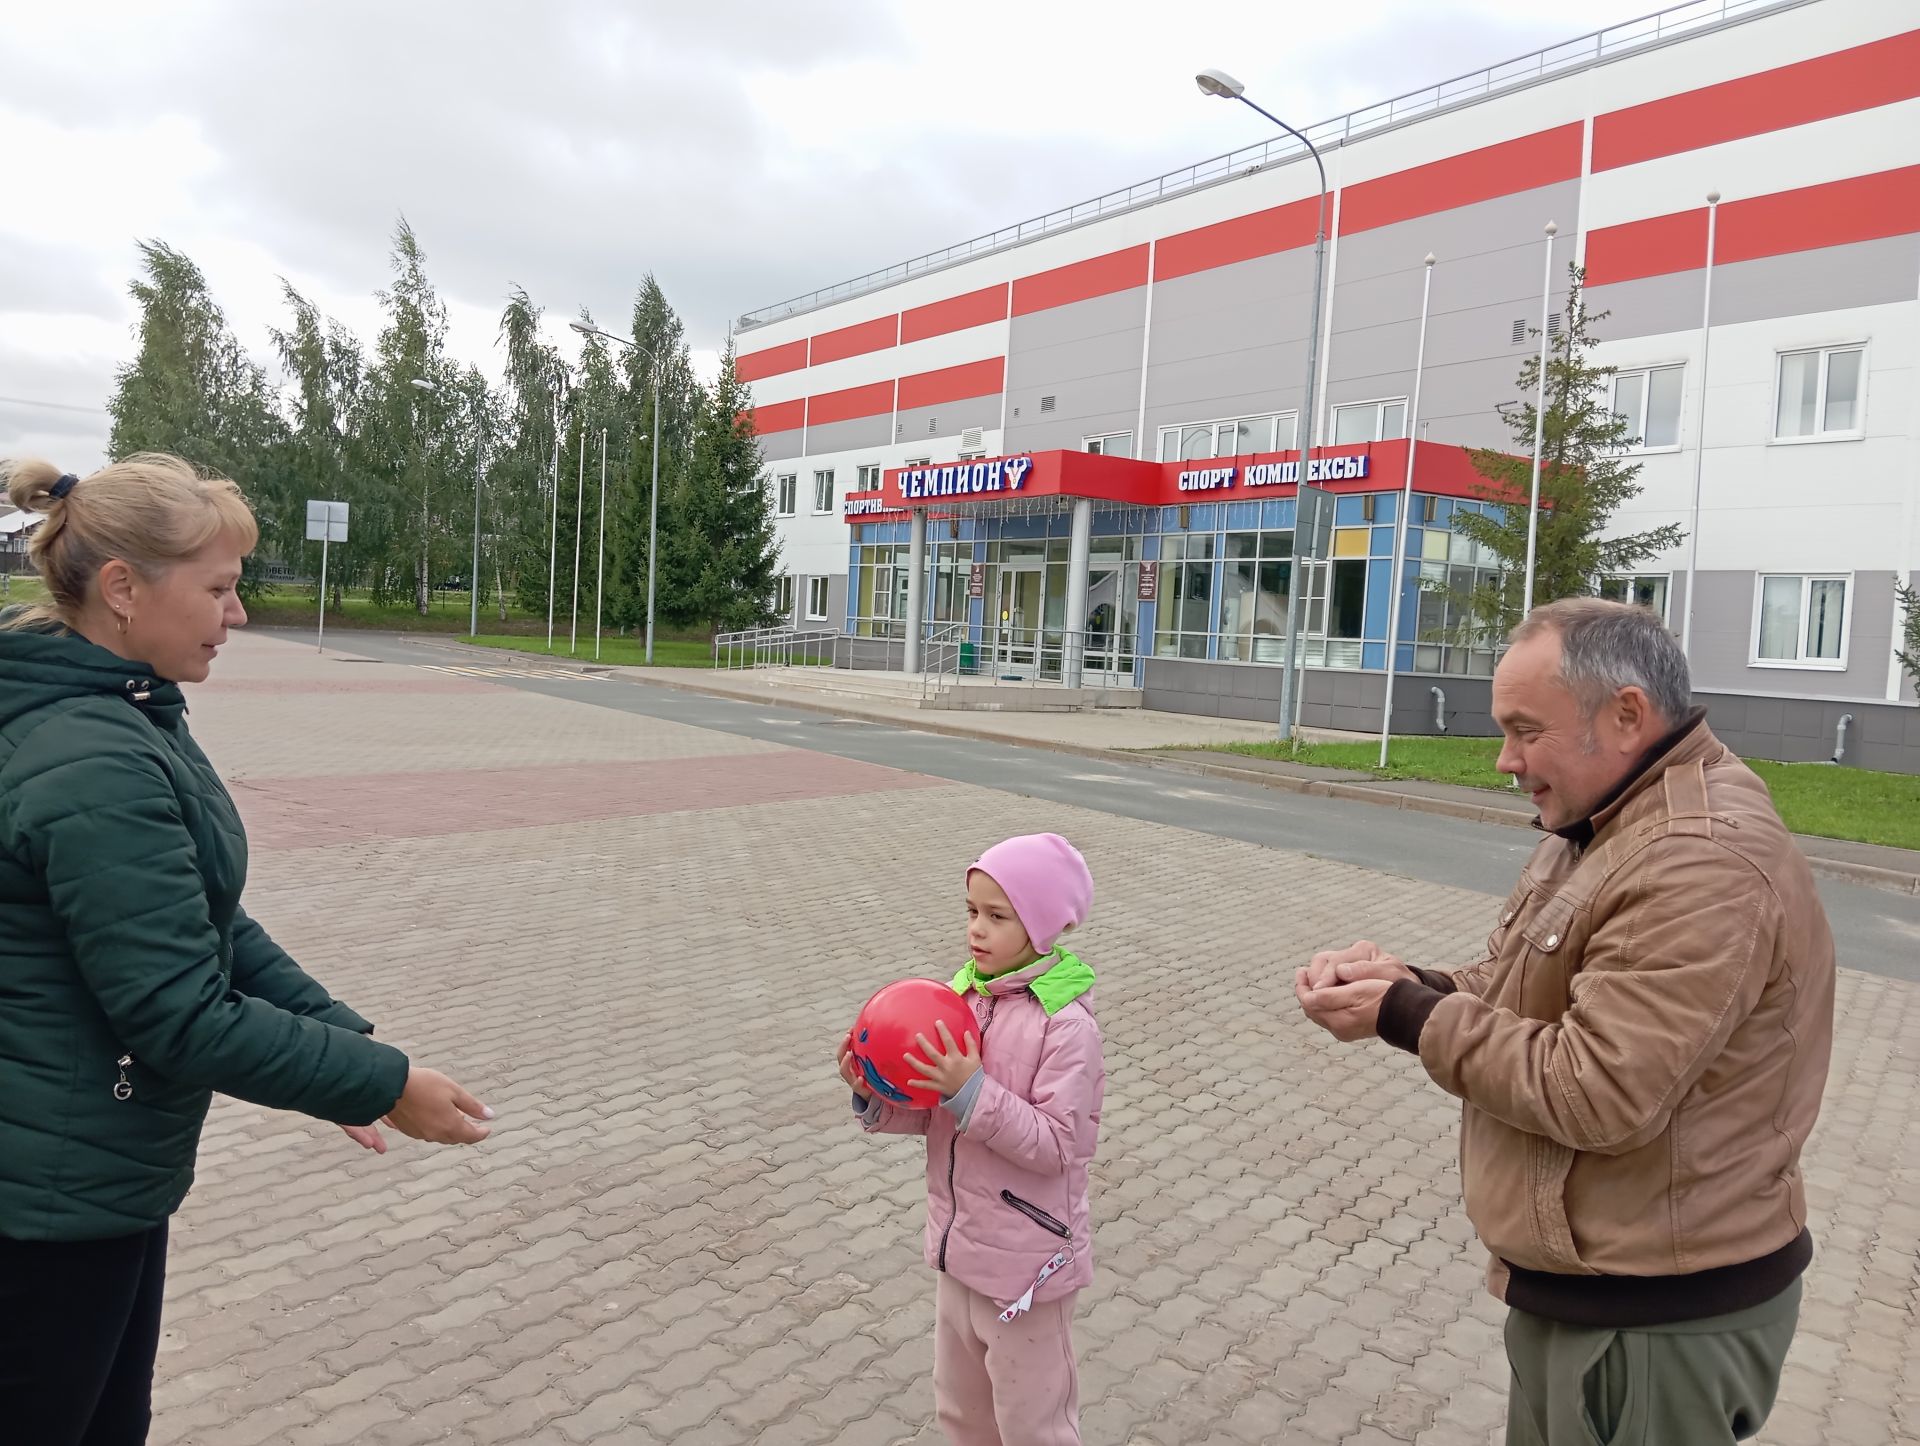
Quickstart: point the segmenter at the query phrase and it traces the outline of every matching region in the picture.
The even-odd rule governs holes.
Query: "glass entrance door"
[[[1029,670],[1036,666],[1040,632],[1043,619],[1045,570],[1038,561],[1028,566],[1016,561],[1003,564],[997,572],[992,655],[996,666]]]

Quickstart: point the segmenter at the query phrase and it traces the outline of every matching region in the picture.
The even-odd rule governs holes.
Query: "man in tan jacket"
[[[1518,628],[1494,678],[1493,711],[1506,739],[1497,765],[1530,794],[1545,835],[1503,908],[1483,961],[1450,974],[1411,968],[1368,942],[1316,957],[1295,982],[1304,1012],[1343,1041],[1375,1037],[1416,1054],[1434,1081],[1463,1100],[1461,1169],[1468,1213],[1490,1255],[1489,1286],[1509,1307],[1509,1446],[1588,1446],[1595,1439],[1697,1446],[1752,1437],[1771,1411],[1812,1251],[1799,1157],[1819,1109],[1830,1057],[1835,963],[1832,935],[1808,868],[1759,779],[1718,741],[1692,705],[1686,660],[1660,620],[1641,608],[1577,598],[1539,608]]]

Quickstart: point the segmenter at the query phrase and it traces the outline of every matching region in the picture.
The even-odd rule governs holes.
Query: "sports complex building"
[[[1614,521],[1623,532],[1679,523],[1686,541],[1602,590],[1656,607],[1686,642],[1699,694],[1730,744],[1760,757],[1821,758],[1920,772],[1920,706],[1896,659],[1899,582],[1920,582],[1920,11],[1914,0],[1699,0],[1307,128],[1327,173],[1325,271],[1308,482],[1331,498],[1299,580],[1300,721],[1314,727],[1377,728],[1393,641],[1395,731],[1486,732],[1492,652],[1453,641],[1462,601],[1494,563],[1451,525],[1461,509],[1481,507],[1466,449],[1514,445],[1501,416],[1525,357],[1562,324],[1567,263],[1583,265],[1615,409],[1629,418],[1643,491]],[[1287,135],[741,317],[736,336],[779,518],[783,609],[794,628],[844,635],[843,661],[912,671],[961,653],[975,668],[1127,683],[1157,708],[1248,718],[1277,717],[1294,560],[1319,185],[1313,156]]]

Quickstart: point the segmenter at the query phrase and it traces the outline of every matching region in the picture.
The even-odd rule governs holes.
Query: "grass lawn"
[[[594,648],[590,634],[583,635],[575,649],[569,652],[564,628],[557,628],[553,648],[547,649],[543,620],[538,635],[524,636],[491,634],[464,640],[479,646],[587,662],[594,662]],[[656,635],[654,667],[707,668],[714,664],[710,642],[697,639],[664,639]],[[603,635],[599,661],[606,664],[628,666],[644,666],[644,638]]]
[[[1920,776],[1884,773],[1818,764],[1793,764],[1748,760],[1768,786],[1788,827],[1798,833],[1920,850]],[[1218,745],[1212,750],[1370,773],[1385,779],[1415,779],[1510,791],[1510,779],[1494,770],[1500,740],[1479,738],[1406,737],[1392,739],[1387,769],[1378,769],[1378,742],[1303,743],[1295,751],[1280,743],[1242,743]]]

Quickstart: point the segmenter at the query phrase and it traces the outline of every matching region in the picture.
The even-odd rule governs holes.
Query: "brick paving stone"
[[[153,1441],[208,1446],[320,1441],[524,1443],[931,1443],[931,1281],[918,1256],[923,1189],[917,1142],[861,1138],[828,1063],[832,1034],[890,973],[949,973],[957,950],[953,884],[959,860],[1014,831],[1065,831],[1089,854],[1101,902],[1080,943],[1097,970],[1110,1082],[1094,1186],[1096,1281],[1077,1311],[1089,1443],[1330,1442],[1481,1446],[1500,1438],[1507,1370],[1479,1251],[1459,1206],[1455,1104],[1394,1051],[1340,1046],[1309,1026],[1270,980],[1315,949],[1365,932],[1423,963],[1472,958],[1498,900],[1352,866],[939,780],[416,668],[359,662],[242,635],[192,701],[194,727],[254,825],[249,911],[387,1040],[459,1078],[499,1111],[493,1139],[464,1152],[395,1141],[385,1157],[360,1153],[329,1127],[222,1099],[209,1117],[196,1190],[176,1220]],[[1818,1252],[1768,1444],[1914,1439],[1920,1423],[1920,1091],[1913,987],[1843,970],[1828,1105],[1805,1162]]]

